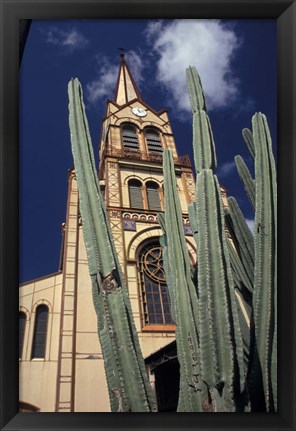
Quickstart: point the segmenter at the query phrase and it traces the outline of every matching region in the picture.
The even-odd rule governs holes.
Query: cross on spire
[[[124,59],[124,50],[125,52],[124,48],[118,48],[120,53],[120,57]]]

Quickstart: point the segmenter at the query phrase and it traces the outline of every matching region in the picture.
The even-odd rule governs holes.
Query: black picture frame
[[[58,1],[0,0],[1,8],[1,60],[1,141],[0,170],[1,180],[0,227],[1,245],[0,256],[1,296],[0,300],[1,320],[0,361],[1,365],[0,420],[1,430],[61,430],[65,429],[78,430],[128,430],[137,429],[150,430],[172,429],[176,430],[231,429],[262,429],[287,431],[296,429],[295,412],[295,312],[296,307],[295,298],[295,176],[295,53],[296,9],[295,0],[248,0],[244,1],[190,0],[142,0],[135,1],[129,0],[64,0]],[[155,415],[98,413],[18,413],[18,357],[17,350],[18,328],[18,150],[18,83],[19,61],[19,19],[30,19],[121,18],[232,18],[238,19],[277,18],[278,36],[278,162],[279,196],[278,212],[279,218],[279,249],[278,254],[279,276],[279,404],[278,413],[223,414],[161,413]]]

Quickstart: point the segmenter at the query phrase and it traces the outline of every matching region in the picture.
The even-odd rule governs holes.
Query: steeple
[[[132,76],[124,57],[123,49],[120,47],[120,57],[121,59],[119,71],[115,96],[115,103],[120,106],[124,105],[131,101],[135,99],[142,100],[138,89]]]

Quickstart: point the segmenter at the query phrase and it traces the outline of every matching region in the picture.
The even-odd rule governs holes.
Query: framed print
[[[1,116],[1,180],[1,429],[230,429],[295,429],[295,380],[294,324],[294,187],[295,37],[295,1],[254,2],[146,2],[112,1],[11,2],[2,0],[1,47]],[[260,270],[274,274],[278,265],[278,306],[272,282],[269,297],[256,299],[268,316],[266,333],[259,310],[252,307],[252,283],[248,289],[251,254],[238,260],[232,251],[240,238],[247,243],[249,236],[266,255]],[[275,206],[275,166],[266,167],[260,148],[260,139],[269,142],[269,130],[273,142],[279,193]],[[220,190],[211,194],[220,212],[226,211],[226,230],[219,217],[210,218],[211,207],[195,193],[195,182],[203,191]],[[220,292],[203,293],[201,286],[220,271]],[[273,191],[254,216],[252,205],[265,186]],[[259,335],[271,353],[265,367],[261,364]],[[243,214],[244,235],[238,234],[236,205],[235,196]],[[214,241],[202,242],[200,234],[216,236],[215,222],[224,227]],[[267,341],[278,333],[278,354]],[[216,172],[219,183],[209,173],[215,164],[215,150],[218,160]],[[239,389],[239,382],[250,378],[247,392]],[[243,327],[254,342],[245,347]],[[197,315],[193,304],[202,297],[204,302]],[[216,251],[229,245],[226,259]],[[252,367],[244,371],[251,350]],[[241,153],[245,162],[232,159]],[[178,283],[186,287],[176,295]],[[197,268],[197,259],[208,271]],[[254,276],[260,286],[259,269]],[[199,340],[199,331],[206,335]]]

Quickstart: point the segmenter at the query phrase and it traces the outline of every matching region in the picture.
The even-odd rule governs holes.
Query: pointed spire
[[[115,95],[115,103],[119,105],[124,105],[134,99],[142,100],[138,89],[129,69],[124,57],[124,49],[119,47],[120,55],[120,60],[121,58],[120,64],[117,85]]]

